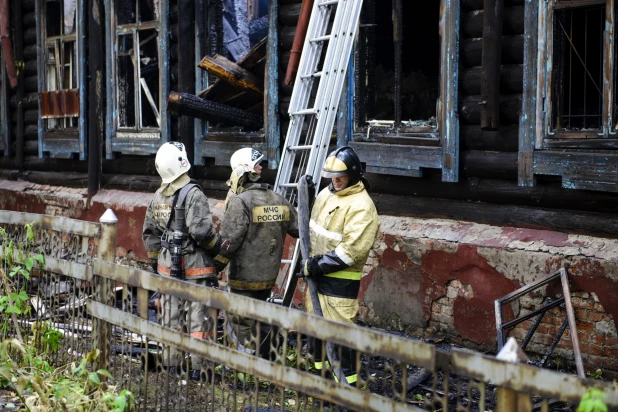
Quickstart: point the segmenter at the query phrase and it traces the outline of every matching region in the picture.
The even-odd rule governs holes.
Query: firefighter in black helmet
[[[301,262],[301,276],[313,276],[315,280],[324,316],[329,319],[353,323],[359,311],[358,295],[363,268],[378,233],[379,223],[377,211],[366,190],[369,183],[364,177],[360,160],[352,148],[346,146],[338,149],[331,153],[326,160],[322,170],[322,177],[331,178],[331,183],[319,193],[312,209],[310,224],[310,253],[311,257]],[[341,364],[349,384],[356,382],[355,353],[344,347],[341,354]],[[313,352],[316,370],[322,368],[321,342],[313,342]],[[308,312],[314,311],[308,292],[304,300]]]

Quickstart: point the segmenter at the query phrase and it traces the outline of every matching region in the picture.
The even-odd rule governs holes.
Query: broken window
[[[40,94],[40,104],[41,116],[45,121],[46,131],[53,132],[76,131],[78,124],[79,110],[78,87],[78,52],[76,30],[76,22],[77,0],[48,0],[43,2],[43,37],[44,87]],[[62,137],[69,137],[64,133]]]
[[[380,128],[390,129],[395,128],[401,133],[437,131],[436,113],[440,90],[440,44],[440,1],[412,2],[402,1],[400,7],[384,7],[376,2],[366,2],[363,11],[358,42],[356,47],[355,68],[355,116],[356,130],[360,132],[379,132]]]
[[[614,9],[612,0],[601,0],[595,1],[585,0],[554,0],[549,3],[540,19],[540,29],[546,31],[546,50],[539,49],[541,66],[545,63],[544,96],[545,106],[540,108],[545,124],[545,137],[556,138],[590,138],[609,137],[615,134],[615,125],[613,121],[615,93],[614,82],[615,77],[613,32],[614,28]]]
[[[162,96],[160,92],[161,79],[160,67],[162,51],[159,40],[160,26],[160,9],[159,0],[120,0],[113,3],[116,8],[112,11],[117,23],[115,27],[113,40],[115,45],[113,54],[114,110],[116,114],[113,119],[117,130],[116,136],[120,138],[160,138],[161,118],[160,108]]]

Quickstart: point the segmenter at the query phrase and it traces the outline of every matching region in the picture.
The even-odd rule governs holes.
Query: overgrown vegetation
[[[598,389],[594,388],[590,388],[587,393],[583,396],[581,401],[577,409],[577,412],[607,412],[608,408],[603,400],[607,395],[602,391]]]
[[[58,351],[64,335],[49,322],[34,321],[29,331],[22,330],[18,317],[28,316],[31,312],[31,303],[27,291],[27,285],[34,267],[43,268],[45,261],[42,253],[33,253],[34,223],[25,225],[26,233],[26,242],[17,244],[8,237],[5,229],[0,227],[0,258],[2,262],[0,269],[0,335],[3,339],[0,343],[0,388],[7,389],[16,394],[21,403],[20,409],[24,410],[45,412],[50,411],[106,411],[121,412],[133,410],[135,400],[131,392],[124,390],[118,391],[116,387],[107,383],[112,377],[108,371],[101,369],[93,372],[89,370],[99,355],[98,349],[84,356],[81,360],[64,365],[52,365],[52,355]]]

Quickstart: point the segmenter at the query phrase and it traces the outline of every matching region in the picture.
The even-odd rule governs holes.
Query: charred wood
[[[461,161],[462,169],[466,177],[488,177],[509,180],[517,180],[517,153],[507,152],[470,151],[461,152]]]
[[[198,65],[201,69],[206,70],[210,73],[236,87],[244,89],[248,89],[264,94],[264,79],[259,77],[235,63],[228,60],[220,55],[216,55],[213,57],[205,56]]]
[[[618,237],[618,220],[613,219],[613,214],[607,214],[588,212],[578,212],[570,210],[547,209],[519,206],[437,199],[406,197],[373,194],[372,197],[380,214],[428,218],[446,218],[502,226],[511,226],[524,228],[558,230],[563,232],[589,234],[615,238]]]
[[[484,0],[461,0],[461,5],[462,9],[466,11],[481,10],[483,9]],[[525,0],[504,0],[505,6],[522,6],[525,4]]]
[[[35,60],[28,60],[25,62],[24,73],[27,76],[36,76],[38,71],[37,61]]]
[[[21,171],[24,167],[24,138],[25,116],[25,108],[18,106],[15,112],[15,151],[14,149],[16,166]],[[24,58],[23,53],[25,44],[23,32],[22,17],[24,9],[21,0],[15,0],[11,2],[13,16],[15,17],[14,37],[15,53],[15,59],[23,61]],[[17,101],[22,102],[24,95],[28,90],[25,83],[26,78],[22,72],[18,77],[18,83],[15,95]],[[39,91],[37,85],[33,91]]]
[[[25,45],[29,45],[36,44],[37,38],[37,31],[36,27],[28,27],[30,28],[26,28],[23,32],[23,44]]]
[[[35,10],[35,0],[22,0],[22,11],[25,12],[30,12]]]
[[[482,150],[493,151],[518,152],[518,126],[514,125],[503,127],[498,131],[483,131],[479,125],[462,125],[460,128],[460,143],[463,150]]]
[[[510,35],[502,37],[501,60],[503,65],[519,65],[523,64],[524,39],[523,35]],[[463,66],[467,68],[477,66],[481,66],[482,62],[482,38],[464,39],[461,44],[461,56]]]
[[[287,51],[291,50],[295,36],[296,28],[295,26],[292,27],[288,26],[284,26],[280,28],[279,39],[282,51]]]
[[[36,24],[35,13],[36,12],[32,11],[24,14],[22,19],[24,27],[34,27]]]
[[[36,62],[37,56],[37,46],[35,43],[34,45],[30,45],[24,48],[23,56],[25,61],[30,60],[35,60]]]
[[[179,73],[178,82],[178,91],[185,93],[190,93],[195,91],[195,79],[196,75],[195,60],[195,22],[196,10],[194,0],[179,0],[177,4],[177,9],[179,21],[180,36],[181,36],[178,47],[179,51],[178,56]],[[194,136],[194,120],[189,117],[185,116],[178,119],[178,140],[187,147],[194,147],[195,143]],[[188,154],[188,159],[191,164],[194,164],[194,151],[190,150]]]
[[[279,24],[282,26],[295,26],[297,25],[301,10],[302,7],[300,2],[296,3],[281,5],[279,11]]]
[[[501,122],[502,126],[507,125],[517,124],[519,120],[519,112],[521,108],[522,95],[504,95],[500,96],[500,102],[499,106]],[[480,124],[481,118],[481,110],[484,100],[479,96],[466,96],[461,100],[460,109],[460,117],[463,122],[469,124]]]
[[[207,100],[202,99],[194,95],[183,93],[171,92],[168,100],[170,111],[178,115],[185,115],[211,121],[235,124],[256,129],[263,127],[263,116],[245,111],[231,106]]]
[[[500,88],[499,92],[502,94],[521,94],[523,89],[523,65],[503,65],[500,70]],[[461,72],[461,78],[460,85],[464,94],[469,95],[480,95],[482,84],[481,67],[474,67],[469,69],[463,69]]]
[[[483,130],[494,131],[499,129],[500,125],[499,100],[501,82],[500,82],[502,28],[504,5],[503,0],[484,0],[483,43],[481,83],[481,97],[485,103],[482,105],[481,114],[481,127]]]
[[[461,29],[462,37],[467,38],[481,38],[483,34],[483,28],[484,12],[481,10],[463,13],[462,14],[462,24]],[[519,7],[511,7],[504,10],[503,31],[503,35],[521,35],[524,31],[524,7],[517,6]]]
[[[24,93],[34,93],[38,92],[38,78],[35,76],[31,76],[27,77],[22,77],[24,89]]]

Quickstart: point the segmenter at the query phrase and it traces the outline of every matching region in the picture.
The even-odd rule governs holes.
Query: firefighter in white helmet
[[[358,157],[352,148],[346,146],[333,151],[326,160],[322,170],[322,177],[331,178],[331,183],[318,194],[311,213],[310,228],[310,258],[302,261],[299,277],[313,276],[317,285],[318,295],[324,316],[328,319],[351,323],[355,321],[359,310],[358,295],[363,268],[378,233],[379,223],[378,215],[374,204],[366,190],[367,181],[363,176],[362,166]],[[348,348],[341,348],[341,367],[349,383],[356,383],[356,354]],[[316,369],[322,369],[322,343],[314,340],[310,346],[315,362]],[[308,292],[305,297],[305,304],[308,312],[313,312],[313,306]]]
[[[170,276],[196,284],[217,287],[218,283],[213,263],[213,257],[217,254],[220,243],[218,235],[214,231],[207,198],[197,184],[192,183],[187,173],[191,168],[184,145],[177,142],[170,142],[162,145],[156,154],[155,166],[162,179],[162,185],[156,192],[148,207],[143,227],[143,241],[154,272],[166,276]],[[183,301],[173,296],[163,295],[161,304],[163,324],[173,329],[189,333],[193,336],[204,339],[213,336],[212,322],[205,322],[206,317],[213,314],[205,305]],[[169,356],[164,356],[163,362],[164,366],[178,370],[182,363],[182,355],[174,348],[170,347]],[[199,379],[201,369],[205,369],[205,360],[193,357],[192,379]]]
[[[230,189],[228,195],[226,209],[220,229],[221,243],[220,251],[214,262],[217,271],[221,271],[228,265],[228,282],[231,292],[265,301],[269,297],[279,272],[284,244],[287,234],[298,238],[298,222],[296,210],[284,197],[272,191],[269,185],[259,182],[263,154],[253,148],[244,148],[235,152],[231,159],[232,173],[229,181]],[[268,325],[262,328],[261,333],[262,342],[250,344],[251,336],[256,334],[254,323],[248,319],[241,319],[233,324],[238,340],[237,344],[257,348],[263,342],[268,347],[270,346],[263,340],[269,333]]]

